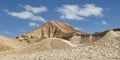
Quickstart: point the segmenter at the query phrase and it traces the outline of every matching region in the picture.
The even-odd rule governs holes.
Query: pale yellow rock
[[[86,34],[83,32],[79,32],[81,31],[76,30],[68,24],[66,23],[59,22],[55,21],[50,21],[48,22],[40,27],[41,28],[38,28],[31,32],[26,34],[24,34],[20,36],[18,36],[18,39],[26,39],[34,37],[35,38],[46,38],[51,37],[62,38],[67,39],[74,35],[75,34]],[[25,36],[25,37],[24,38],[24,36]]]

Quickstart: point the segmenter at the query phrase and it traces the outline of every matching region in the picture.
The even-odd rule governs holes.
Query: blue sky
[[[14,38],[15,37],[21,34],[23,34],[31,31],[37,28],[46,22],[50,20],[54,20],[62,22],[65,22],[71,25],[75,28],[82,31],[86,32],[91,33],[102,31],[109,29],[116,28],[120,28],[120,6],[120,0],[1,0],[0,3],[0,35],[2,35]]]

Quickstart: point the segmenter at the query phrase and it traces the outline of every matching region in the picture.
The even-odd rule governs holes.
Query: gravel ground
[[[41,52],[37,52],[28,54],[16,55],[3,55],[5,56],[1,55],[0,58],[0,60],[120,60],[120,35],[119,37],[116,33],[115,35],[114,32],[111,32],[107,34],[102,38],[100,39],[102,40],[99,40],[91,44],[80,47],[69,48],[67,49],[52,50]],[[114,35],[111,35],[112,34]]]

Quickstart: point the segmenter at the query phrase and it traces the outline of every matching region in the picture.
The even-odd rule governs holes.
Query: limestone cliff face
[[[73,44],[77,44],[86,43],[87,42],[88,43],[96,41],[103,37],[107,32],[111,30],[117,32],[119,35],[120,33],[120,28],[113,29],[107,30],[103,32],[97,32],[93,34],[89,34],[76,30],[71,26],[69,24],[55,21],[50,21],[48,22],[35,30],[32,31],[32,32],[18,36],[17,38],[21,40],[27,40],[29,43],[29,41],[33,43],[33,42],[37,42],[43,40],[41,39],[53,37],[60,38],[67,40],[73,43]]]
[[[29,33],[25,34],[22,35],[17,37],[17,38],[22,39],[35,38],[43,38],[54,37],[59,38],[68,39],[74,35],[86,34],[83,32],[79,32],[81,31],[76,30],[69,25],[70,24],[59,22],[54,21],[50,21],[48,22],[37,29]]]
[[[103,32],[97,32],[93,34],[83,34],[74,36],[69,39],[70,42],[74,44],[76,44],[89,43],[94,42],[103,38],[103,37],[107,39],[107,37],[110,37],[117,36],[117,35],[113,33],[118,33],[116,34],[120,35],[120,28],[115,28],[117,29],[113,29],[107,30]],[[108,33],[109,33],[109,34],[108,35]]]
[[[78,44],[86,43],[90,43],[95,41],[101,38],[100,36],[95,36],[91,34],[85,34],[83,35],[79,35],[71,37],[69,40],[71,43],[79,45]]]
[[[120,35],[120,28],[117,28],[115,29],[112,30],[114,31]]]

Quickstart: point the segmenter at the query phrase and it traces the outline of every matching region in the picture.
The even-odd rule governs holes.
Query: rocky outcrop
[[[0,52],[6,51],[10,50],[17,49],[21,48],[27,45],[25,42],[21,42],[16,39],[6,37],[2,36],[0,36]]]
[[[93,34],[86,34],[76,35],[70,38],[69,41],[74,44],[78,44],[87,43],[96,42],[94,41],[100,40],[100,39],[105,37],[107,40],[107,37],[111,37],[120,35],[120,30],[118,29],[110,29],[112,30],[107,30],[103,32],[97,32]]]
[[[43,39],[52,37],[61,38],[67,40],[68,40],[74,44],[88,43],[96,41],[103,37],[105,34],[111,30],[117,32],[120,36],[120,28],[113,29],[107,30],[103,32],[97,32],[93,34],[89,34],[76,30],[71,26],[69,24],[55,21],[50,21],[48,22],[35,30],[26,34],[21,35],[17,37],[16,38],[20,40],[24,40],[30,43],[41,41]]]
[[[5,54],[20,54],[23,53],[21,54],[31,53],[43,51],[45,51],[57,49],[65,49],[73,47],[76,47],[78,45],[73,44],[70,42],[66,40],[58,38],[45,38],[47,39],[43,39],[42,41],[31,44],[20,49],[15,49],[8,52],[5,52]]]
[[[75,48],[64,49],[58,50],[54,50],[38,52],[24,55],[7,55],[3,56],[5,55],[0,56],[0,60],[120,60],[120,36],[119,36],[113,31],[109,31],[108,33],[104,35],[104,38],[99,40],[92,44],[88,45]],[[109,37],[109,33],[110,35],[113,37]],[[107,39],[103,39],[106,37],[108,37]],[[112,36],[112,34],[114,35],[115,33],[115,36]]]
[[[111,30],[118,33],[119,35],[120,31],[120,28],[116,28],[114,29],[110,29],[103,32],[97,32],[91,35],[98,36],[99,36],[103,37],[107,32]]]
[[[71,43],[79,45],[78,44],[86,43],[90,43],[95,41],[99,39],[101,37],[96,37],[92,35],[87,34],[87,36],[85,33],[84,35],[80,35],[71,37],[69,40]]]
[[[71,26],[69,24],[55,21],[50,21],[48,22],[35,30],[33,30],[33,31],[26,34],[21,35],[17,37],[16,38],[22,41],[24,40],[30,43],[41,41],[43,39],[53,37],[60,38],[71,41],[72,43],[77,44],[83,43],[87,42],[88,43],[96,41],[103,37],[108,31],[112,30],[118,33],[119,35],[120,33],[120,28],[113,29],[107,30],[103,32],[97,32],[93,34],[89,34],[76,30]]]
[[[114,31],[120,35],[120,28],[117,28],[115,29],[112,30]]]
[[[16,39],[11,39],[6,37],[0,36],[0,56],[0,60],[120,60],[120,28],[107,30],[103,32],[99,32],[92,34],[87,34],[83,32],[79,31],[76,30],[69,25],[68,24],[54,21],[50,21],[43,25],[39,28],[29,33],[21,35],[15,38],[18,38]],[[7,55],[9,54],[14,54],[12,55]],[[29,44],[30,43],[32,44]]]
[[[77,35],[84,34],[86,33],[76,30],[69,25],[70,24],[59,22],[54,21],[50,21],[48,22],[37,29],[29,33],[21,35],[16,38],[20,39],[24,39],[27,40],[25,39],[37,38],[44,39],[42,38],[54,37],[59,38],[68,39],[74,35]]]

